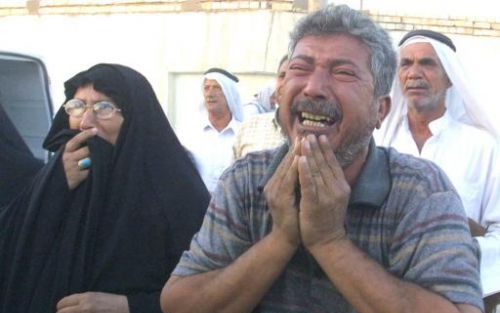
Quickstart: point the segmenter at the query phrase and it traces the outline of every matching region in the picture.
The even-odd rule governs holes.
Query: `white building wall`
[[[29,53],[40,57],[45,61],[52,83],[52,95],[56,110],[63,100],[63,82],[74,74],[99,62],[121,63],[133,67],[145,75],[152,84],[164,109],[173,125],[187,123],[199,102],[201,78],[203,71],[210,67],[223,67],[241,76],[240,88],[244,101],[249,100],[254,93],[271,78],[281,57],[287,50],[289,32],[295,22],[304,13],[265,10],[241,11],[167,13],[155,14],[43,15],[23,15],[0,17],[1,50]],[[500,108],[497,104],[496,85],[496,76],[500,71],[500,38],[459,35],[450,35],[455,42],[474,83],[481,94],[489,111],[500,120]],[[404,33],[394,31],[395,44]]]
[[[63,82],[78,72],[100,62],[120,63],[133,67],[145,75],[152,84],[164,109],[174,125],[180,116],[177,110],[181,110],[186,104],[176,102],[187,99],[200,92],[201,74],[210,67],[223,67],[244,77],[239,84],[245,101],[257,91],[254,85],[266,82],[276,70],[278,61],[287,51],[289,28],[302,15],[297,13],[266,11],[241,12],[202,12],[162,14],[75,15],[71,16],[55,15],[31,15],[4,17],[0,18],[1,50],[21,52],[37,55],[46,63],[51,80],[52,95],[56,109],[64,101]],[[191,79],[183,80],[192,86],[179,89],[191,93],[184,95],[173,95],[169,87],[174,88],[177,84],[168,80],[179,77],[186,74]]]

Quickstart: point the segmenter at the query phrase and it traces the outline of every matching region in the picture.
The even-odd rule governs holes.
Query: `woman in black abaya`
[[[56,153],[55,157],[41,170],[31,188],[0,213],[0,312],[25,313],[79,312],[90,308],[90,312],[161,312],[159,302],[160,291],[183,251],[187,249],[192,236],[200,227],[209,198],[208,192],[169,124],[149,83],[141,74],[123,65],[99,64],[73,77],[65,83],[66,103],[58,112],[43,146]]]

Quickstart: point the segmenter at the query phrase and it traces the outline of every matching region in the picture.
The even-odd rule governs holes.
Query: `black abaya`
[[[3,108],[0,103],[0,208],[8,204],[31,180],[43,165],[43,162],[35,157],[30,150]]]
[[[55,157],[42,169],[32,187],[0,214],[0,287],[0,312],[20,312],[53,313],[57,302],[63,297],[79,292],[96,291],[126,295],[131,312],[160,312],[159,297],[162,288],[179,259],[183,250],[187,249],[192,236],[200,227],[209,199],[209,195],[196,170],[172,130],[150,85],[142,75],[124,66],[101,64],[77,75],[65,83],[67,99],[71,99],[79,86],[92,82],[95,89],[112,98],[122,110],[124,121],[115,147],[97,136],[88,141],[92,164],[89,177],[74,190],[68,190],[61,157],[65,142],[76,133],[68,129],[68,118],[63,109],[59,110],[45,143],[46,148],[57,153]]]

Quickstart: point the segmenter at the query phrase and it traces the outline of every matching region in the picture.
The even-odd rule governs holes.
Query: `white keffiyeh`
[[[216,80],[221,87],[226,99],[226,101],[233,118],[237,121],[242,122],[244,117],[243,112],[242,104],[239,92],[235,81],[220,73],[216,72],[211,72],[204,75],[204,79]],[[201,110],[206,112],[206,107],[203,101],[201,108]]]

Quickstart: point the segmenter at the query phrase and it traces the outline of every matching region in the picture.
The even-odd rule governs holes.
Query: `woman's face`
[[[84,130],[92,128],[97,128],[97,135],[112,144],[115,145],[124,119],[122,114],[117,110],[110,118],[104,119],[99,119],[91,107],[96,103],[102,101],[106,101],[114,103],[112,99],[108,97],[104,94],[95,90],[94,89],[92,83],[78,88],[73,98],[83,101],[86,105],[85,111],[81,117],[77,117],[69,116],[69,125],[70,129],[75,129]]]

